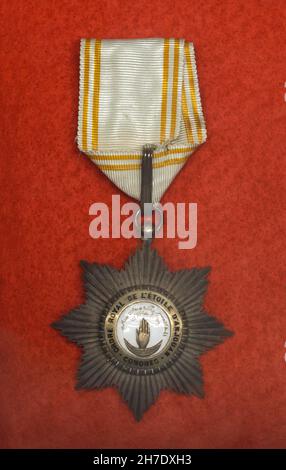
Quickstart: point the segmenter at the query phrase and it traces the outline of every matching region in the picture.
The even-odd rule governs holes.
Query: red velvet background
[[[285,340],[286,279],[285,232],[285,66],[285,1],[257,1],[115,1],[69,1],[2,0],[1,5],[1,185],[1,315],[0,334],[1,386],[0,447],[146,447],[285,447],[286,385]],[[84,299],[78,259],[111,263],[120,268],[136,244],[134,240],[92,240],[88,233],[90,204],[96,201],[111,202],[111,194],[119,192],[86,157],[79,155],[75,142],[77,119],[79,41],[81,37],[122,38],[158,37],[184,37],[195,44],[202,97],[208,131],[208,141],[190,160],[164,197],[164,201],[198,202],[198,245],[193,251],[177,250],[177,240],[156,241],[156,245],[171,269],[209,265],[213,267],[206,307],[235,332],[235,336],[203,357],[206,396],[205,400],[163,392],[156,404],[145,415],[142,422],[137,423],[115,389],[75,392],[73,383],[81,351],[49,327],[51,322]]]

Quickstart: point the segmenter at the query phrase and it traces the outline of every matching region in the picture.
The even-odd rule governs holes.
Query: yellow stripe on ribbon
[[[99,105],[100,81],[100,72],[101,50],[101,40],[95,40],[94,63],[94,91],[93,96],[92,131],[92,149],[95,150],[98,148],[98,127]]]
[[[189,80],[190,87],[190,91],[192,104],[196,126],[199,142],[200,143],[201,143],[203,139],[202,130],[202,126],[199,115],[197,102],[195,85],[191,59],[189,47],[189,43],[187,41],[184,46],[184,50],[185,54],[187,68]]]
[[[173,139],[175,134],[176,126],[177,107],[178,87],[179,64],[179,62],[180,42],[177,38],[175,41],[174,48],[174,57],[173,78],[173,84],[172,99],[171,120],[171,125],[170,138]]]
[[[142,156],[141,154],[125,154],[127,155],[121,154],[113,155],[107,154],[109,155],[88,155],[91,160],[101,161],[102,160],[108,160],[112,161],[123,160],[139,160],[143,157]],[[167,149],[153,154],[153,159],[161,158],[166,156],[169,155],[178,154],[186,152],[191,152],[195,150],[196,146],[194,144],[193,148],[192,146],[188,147],[188,146],[181,148]]]
[[[88,102],[89,80],[89,73],[90,51],[90,40],[86,38],[85,42],[84,57],[84,76],[83,99],[83,106],[82,129],[82,147],[83,151],[87,150],[87,137],[88,115]]]
[[[102,170],[126,171],[131,170],[138,170],[142,167],[140,163],[137,164],[131,164],[127,165],[121,164],[122,165],[117,165],[99,164],[98,167]],[[184,163],[188,158],[188,156],[185,157],[177,158],[167,160],[163,162],[153,163],[153,169],[160,168],[173,165],[177,165],[181,163]]]
[[[186,132],[187,138],[189,143],[194,144],[194,142],[191,124],[188,112],[187,101],[185,87],[183,84],[182,93],[182,112],[185,125]]]
[[[163,73],[162,94],[161,117],[161,129],[160,140],[161,144],[165,139],[166,135],[166,130],[167,108],[167,104],[168,86],[169,64],[169,49],[170,51],[169,43],[169,39],[165,39],[164,42],[164,46],[163,69]]]

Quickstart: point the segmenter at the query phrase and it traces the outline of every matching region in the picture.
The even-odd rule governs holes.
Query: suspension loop
[[[141,233],[141,239],[150,241],[155,238],[157,233],[159,233],[162,227],[163,223],[163,212],[160,204],[155,203],[150,205],[150,207],[146,207],[143,214],[141,208],[139,208],[135,215],[135,226],[137,233]]]

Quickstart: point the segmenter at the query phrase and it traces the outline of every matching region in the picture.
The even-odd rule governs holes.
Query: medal
[[[121,271],[110,266],[81,261],[87,301],[51,325],[83,349],[81,363],[78,371],[77,388],[99,388],[116,386],[138,421],[156,399],[162,388],[203,397],[203,378],[199,356],[233,334],[203,309],[203,300],[207,289],[209,268],[192,268],[170,273],[162,258],[151,246],[156,229],[151,215],[164,192],[191,154],[207,137],[201,106],[193,45],[183,40],[161,39],[139,40],[82,40],[80,55],[80,85],[78,143],[80,150],[87,154],[120,189],[140,201],[139,218],[143,221],[140,244]]]

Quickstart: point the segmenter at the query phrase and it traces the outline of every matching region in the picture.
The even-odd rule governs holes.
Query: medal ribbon
[[[151,144],[154,148],[152,161],[153,171],[153,202],[158,202],[174,178],[197,147],[206,140],[206,129],[201,104],[193,44],[183,40],[173,39],[108,40],[82,39],[80,50],[80,85],[78,131],[77,140],[79,149],[86,154],[104,173],[114,183],[127,194],[136,199],[140,199],[142,150],[144,145]]]

